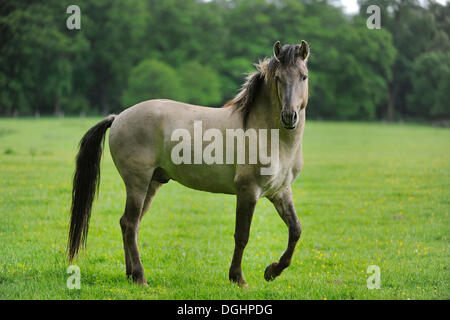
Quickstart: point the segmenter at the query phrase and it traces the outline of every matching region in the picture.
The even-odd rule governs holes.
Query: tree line
[[[120,111],[140,101],[155,98],[169,98],[195,104],[219,107],[237,93],[246,73],[253,71],[253,63],[272,54],[273,43],[278,40],[284,43],[298,43],[305,38],[312,49],[309,61],[310,95],[308,117],[320,119],[354,120],[445,119],[450,117],[450,6],[429,1],[424,4],[416,0],[359,0],[360,14],[348,15],[333,0],[133,0],[125,1],[103,0],[79,0],[81,30],[71,30],[66,27],[67,9],[75,1],[57,0],[36,1],[30,0],[3,0],[0,5],[0,115],[94,115]],[[381,29],[369,29],[366,25],[368,5],[380,6]]]

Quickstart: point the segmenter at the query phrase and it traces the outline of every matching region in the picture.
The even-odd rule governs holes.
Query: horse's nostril
[[[298,116],[297,112],[294,112],[293,117],[293,122],[296,122],[298,117]]]

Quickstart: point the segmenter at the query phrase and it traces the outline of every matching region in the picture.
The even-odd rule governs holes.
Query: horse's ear
[[[308,43],[304,40],[302,40],[301,44],[297,45],[298,51],[298,55],[306,62],[309,56],[309,47]]]
[[[280,41],[276,41],[278,42],[275,42],[273,49],[274,57],[279,61],[280,61],[281,45]]]

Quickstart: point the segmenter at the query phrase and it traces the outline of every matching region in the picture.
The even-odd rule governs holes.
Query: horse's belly
[[[234,166],[230,165],[222,165],[180,164],[167,169],[165,169],[172,180],[174,180],[187,187],[198,190],[216,193],[236,194],[236,190],[234,182]]]

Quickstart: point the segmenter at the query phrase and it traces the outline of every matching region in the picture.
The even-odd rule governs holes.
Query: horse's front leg
[[[274,262],[266,268],[264,276],[267,281],[273,280],[282,273],[283,270],[289,266],[297,243],[301,234],[301,226],[294,207],[292,197],[291,187],[290,186],[285,189],[270,199],[271,200],[280,216],[287,225],[289,232],[288,244],[287,248],[281,257],[278,262]]]
[[[257,201],[256,193],[251,191],[252,188],[244,187],[239,190],[237,195],[236,218],[234,238],[235,240],[235,247],[231,265],[229,271],[229,279],[241,287],[246,287],[247,285],[243,277],[241,265],[243,253],[249,238],[250,227],[255,206]]]

